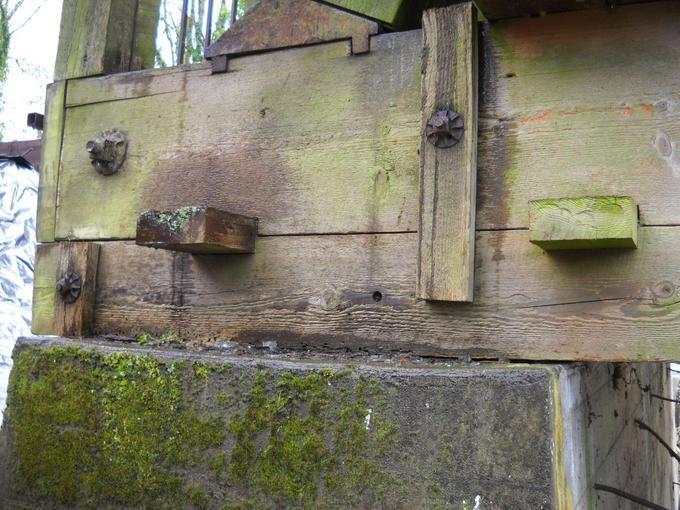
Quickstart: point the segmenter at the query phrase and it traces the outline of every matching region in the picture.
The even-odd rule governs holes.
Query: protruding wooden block
[[[529,202],[529,219],[530,241],[546,250],[588,249],[605,248],[637,248],[638,209],[635,201],[630,197],[604,196],[602,197],[588,197],[534,200]]]
[[[172,211],[145,210],[139,216],[137,225],[136,244],[144,246],[193,253],[254,253],[255,241],[257,233],[257,219],[219,210],[211,207],[185,207]]]

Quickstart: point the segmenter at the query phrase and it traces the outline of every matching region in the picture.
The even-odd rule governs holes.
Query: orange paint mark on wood
[[[555,111],[547,110],[528,116],[523,117],[519,119],[520,125],[530,125],[543,124],[548,122],[555,114]]]

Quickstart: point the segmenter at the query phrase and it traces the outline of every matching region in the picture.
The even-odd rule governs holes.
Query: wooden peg
[[[529,219],[530,241],[546,250],[613,248],[637,248],[638,209],[635,201],[630,197],[602,196],[604,197],[588,197],[534,200],[529,202]]]
[[[231,213],[208,207],[185,207],[172,211],[145,210],[138,217],[136,240],[137,245],[193,253],[254,253],[255,241],[257,233],[257,219]]]

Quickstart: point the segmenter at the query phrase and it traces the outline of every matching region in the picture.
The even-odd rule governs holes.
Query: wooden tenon
[[[137,226],[136,243],[142,246],[194,253],[254,253],[258,220],[208,207],[185,207],[172,211],[145,210],[139,216]]]
[[[586,249],[603,248],[637,248],[638,213],[635,201],[630,197],[613,197],[588,197],[536,200],[529,202],[529,221],[530,241],[546,250]]]

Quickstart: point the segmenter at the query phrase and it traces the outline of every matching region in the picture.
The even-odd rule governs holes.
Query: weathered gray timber
[[[478,86],[478,46],[477,11],[472,2],[465,2],[450,7],[427,10],[423,16],[423,68],[421,114],[419,231],[419,241],[416,296],[430,300],[466,302],[473,301],[474,277],[474,254],[477,166]],[[451,136],[455,122],[463,129],[458,142]]]
[[[671,460],[649,434],[635,428],[633,421],[638,417],[665,437],[670,438],[669,406],[641,391],[665,392],[668,379],[665,365],[512,365],[451,366],[431,364],[397,366],[385,361],[369,365],[354,361],[291,360],[172,352],[92,342],[20,339],[15,352],[8,407],[0,437],[0,498],[9,508],[106,507],[226,508],[295,508],[471,509],[540,508],[560,510],[621,508],[618,498],[593,492],[593,482],[608,483],[667,506],[671,496]]]
[[[187,340],[230,339],[260,345],[262,341],[276,340],[287,345],[320,348],[349,348],[513,359],[680,360],[680,344],[678,340],[680,263],[677,227],[641,227],[638,250],[598,250],[547,253],[529,242],[529,231],[480,232],[477,236],[476,287],[474,304],[430,303],[415,298],[417,234],[318,236],[281,236],[258,238],[254,255],[194,256],[144,248],[127,242],[101,243],[95,322],[96,333],[134,336],[146,330],[162,333],[170,331]],[[59,257],[58,244],[39,246],[35,285],[33,332],[48,333],[54,306],[53,299]]]

